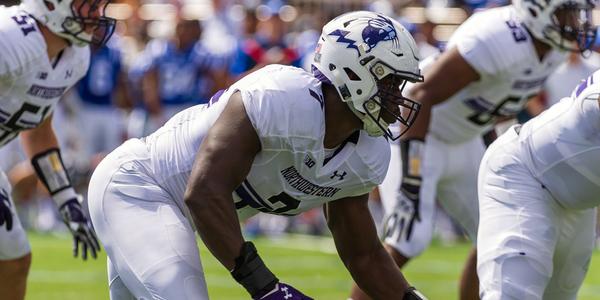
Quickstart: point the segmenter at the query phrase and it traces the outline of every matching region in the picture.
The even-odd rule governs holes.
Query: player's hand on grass
[[[251,296],[252,299],[259,300],[311,300],[313,299],[303,294],[296,289],[289,285],[281,282],[266,266],[258,254],[257,250],[252,242],[247,241],[242,244],[240,252],[240,256],[235,259],[235,267],[231,272],[233,278],[245,288]]]
[[[0,226],[2,226],[6,225],[6,230],[9,231],[12,229],[13,221],[10,201],[9,200],[9,196],[6,190],[2,189],[0,189]]]
[[[81,247],[81,257],[86,260],[89,252],[95,260],[97,257],[97,252],[101,250],[98,241],[89,221],[83,212],[81,204],[81,197],[79,194],[78,197],[67,201],[59,208],[63,221],[72,234],[73,236],[73,253],[74,257],[77,257]]]
[[[263,295],[259,295],[253,299],[268,300],[311,300],[313,299],[305,295],[293,287],[287,284],[279,282],[275,286],[272,290]]]

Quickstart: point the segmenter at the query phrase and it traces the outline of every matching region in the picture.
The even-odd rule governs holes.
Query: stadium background
[[[206,102],[215,91],[225,87],[247,73],[269,63],[284,63],[309,68],[313,49],[322,25],[333,17],[347,11],[363,9],[378,11],[397,18],[409,29],[417,41],[423,58],[442,49],[453,31],[476,10],[509,4],[506,0],[416,0],[412,1],[324,0],[225,0],[149,1],[125,0],[112,3],[107,13],[119,20],[118,28],[107,48],[94,51],[89,75],[61,101],[61,107],[55,112],[54,121],[70,172],[80,191],[84,195],[89,176],[100,159],[127,138],[143,136],[157,128],[174,113],[188,106]],[[6,171],[14,187],[14,196],[22,222],[29,229],[33,252],[33,263],[29,278],[27,299],[108,299],[104,253],[95,261],[81,262],[70,257],[70,237],[61,223],[50,199],[36,179],[17,141],[0,150],[0,167]],[[339,260],[320,211],[314,210],[293,218],[264,215],[252,219],[243,225],[246,237],[255,240],[268,265],[284,280],[317,299],[344,299],[348,296],[351,279]],[[409,281],[432,299],[456,299],[458,279],[469,245],[460,231],[444,214],[437,216],[436,235],[433,247],[409,265],[405,273]],[[213,299],[246,299],[245,292],[201,245],[203,262],[210,294]],[[600,67],[598,55],[593,56],[583,61],[575,57],[564,68],[569,71],[554,80],[570,90],[573,85],[563,84],[579,80]],[[600,299],[600,270],[599,253],[595,253],[591,268],[580,294],[580,299]],[[555,100],[553,94],[566,93],[548,87],[547,92],[519,116],[522,121],[538,113]],[[381,207],[374,195],[370,205],[376,222],[381,219]],[[13,5],[15,1],[0,1],[3,5]],[[600,14],[595,10],[593,19],[600,20]]]

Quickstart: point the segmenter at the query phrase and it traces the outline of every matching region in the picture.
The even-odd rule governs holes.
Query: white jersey
[[[245,218],[259,211],[276,214],[293,215],[336,199],[365,194],[382,181],[386,173],[390,156],[389,146],[383,137],[376,138],[368,136],[363,130],[359,131],[338,148],[330,159],[326,159],[323,143],[325,131],[324,101],[320,82],[309,73],[299,68],[279,65],[269,65],[243,78],[222,94],[213,96],[209,104],[195,106],[176,115],[157,131],[145,139],[150,152],[153,177],[161,187],[167,190],[180,207],[184,209],[183,196],[196,154],[205,135],[224,108],[231,95],[238,90],[241,94],[246,112],[260,140],[261,150],[256,156],[246,179],[233,195],[240,218]]]
[[[444,102],[433,107],[430,128],[430,132],[439,139],[448,143],[462,143],[481,135],[491,129],[496,118],[513,116],[521,110],[527,99],[538,94],[545,80],[566,58],[566,54],[553,50],[547,53],[541,61],[535,50],[532,37],[521,24],[512,6],[488,9],[473,15],[458,28],[449,41],[448,48],[456,47],[462,56],[480,75],[480,80],[471,83]]]
[[[48,59],[46,43],[34,19],[25,12],[21,6],[4,7],[0,5],[0,146],[15,138],[20,131],[37,127],[42,121],[50,115],[59,100],[66,90],[75,84],[87,72],[90,54],[88,47],[66,47],[52,62]]]
[[[600,202],[600,107],[598,101],[600,94],[600,70],[595,73],[577,87],[569,98],[565,98],[537,117],[524,124],[519,135],[520,144],[524,149],[525,163],[535,178],[541,182],[557,201],[568,208],[588,208],[597,206]]]

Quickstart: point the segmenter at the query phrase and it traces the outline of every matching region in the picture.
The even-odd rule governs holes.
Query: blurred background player
[[[53,110],[61,96],[84,75],[88,67],[90,54],[87,45],[91,43],[102,44],[111,36],[116,20],[104,17],[104,9],[109,1],[54,1],[26,0],[22,5],[9,7],[0,6],[0,119],[0,145],[4,145],[20,135],[24,149],[39,177],[48,190],[59,209],[65,223],[73,235],[74,243],[73,254],[77,257],[79,250],[85,260],[89,251],[95,259],[99,245],[80,204],[82,198],[74,190],[65,169],[51,123]],[[11,187],[4,172],[0,172],[0,238],[0,295],[6,299],[23,299],[31,257],[29,244],[25,232],[15,211],[11,195]]]
[[[414,40],[400,24],[382,15],[369,12],[354,12],[342,15],[325,25],[317,46],[312,73],[291,66],[269,65],[246,76],[227,89],[214,95],[208,104],[195,106],[179,113],[156,132],[142,139],[131,139],[106,157],[96,170],[90,182],[89,198],[91,217],[108,255],[111,299],[150,298],[183,299],[206,299],[208,295],[193,227],[197,230],[209,250],[254,299],[309,299],[289,285],[281,283],[262,261],[252,243],[244,241],[237,218],[244,219],[261,212],[289,216],[317,207],[324,209],[339,255],[349,272],[370,295],[379,299],[424,299],[409,287],[380,242],[367,207],[367,195],[384,177],[389,161],[389,148],[386,138],[396,139],[400,136],[389,131],[388,125],[396,121],[409,128],[418,110],[418,105],[401,95],[406,83],[422,80],[418,66],[418,54]]]
[[[246,74],[270,64],[283,64],[301,67],[301,57],[297,51],[293,48],[285,38],[287,31],[287,24],[280,18],[279,9],[282,4],[280,1],[269,1],[269,5],[262,5],[257,7],[256,14],[257,21],[255,33],[241,42],[238,47],[230,69],[230,72],[234,80],[242,77]]]
[[[596,206],[600,205],[600,159],[600,72],[596,72],[575,88],[570,97],[565,98],[541,114],[523,125],[515,125],[490,146],[482,159],[478,182],[480,211],[480,221],[477,245],[478,254],[477,267],[481,282],[481,299],[533,299],[558,300],[577,299],[577,294],[587,272],[595,242]]]
[[[431,241],[436,200],[453,219],[458,222],[472,241],[476,241],[478,221],[477,188],[477,170],[485,149],[481,136],[492,128],[498,119],[512,118],[521,110],[528,99],[539,93],[545,80],[566,58],[569,51],[581,53],[589,49],[594,41],[596,30],[591,24],[592,4],[587,1],[553,0],[540,2],[515,0],[511,6],[491,9],[474,14],[454,32],[444,53],[429,62],[425,67],[425,82],[414,86],[409,93],[424,106],[414,126],[409,130],[398,147],[392,146],[395,155],[381,190],[383,201],[394,201],[393,211],[387,211],[385,244],[399,266],[403,266],[412,258],[424,251]],[[476,252],[474,249],[467,260],[460,286],[460,299],[478,299],[478,282],[476,274]],[[356,289],[353,299],[362,299]]]
[[[225,60],[212,56],[204,46],[201,40],[202,30],[198,21],[186,19],[179,15],[176,21],[173,38],[167,40],[157,39],[149,43],[144,52],[144,58],[146,62],[142,83],[143,87],[143,100],[148,111],[151,124],[149,130],[153,131],[178,112],[195,104],[206,103],[211,95],[226,84]]]
[[[88,72],[77,84],[74,94],[79,101],[80,107],[77,113],[82,134],[80,135],[86,159],[91,160],[96,155],[105,154],[113,150],[124,141],[126,129],[125,122],[126,110],[130,110],[133,104],[128,92],[127,80],[120,49],[119,40],[114,36],[109,43],[100,46],[96,45],[91,46],[91,53],[90,66]]]

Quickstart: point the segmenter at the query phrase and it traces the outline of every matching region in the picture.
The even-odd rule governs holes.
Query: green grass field
[[[316,299],[346,299],[351,283],[349,276],[336,255],[332,240],[327,238],[315,238],[300,236],[294,236],[278,240],[259,239],[255,242],[264,260],[282,281],[288,282]],[[30,233],[29,237],[33,248],[33,264],[29,278],[27,299],[49,300],[54,299],[75,299],[79,300],[108,299],[107,284],[104,254],[95,261],[84,262],[70,258],[70,241],[68,236],[52,236]],[[409,265],[405,272],[408,279],[431,299],[457,299],[457,279],[462,268],[462,263],[468,251],[468,245],[445,247],[434,244],[427,252]],[[233,280],[225,269],[211,256],[209,252],[201,247],[201,253],[211,299],[248,299],[244,290]],[[579,299],[585,300],[600,299],[600,251],[594,254],[591,268],[580,294]]]

